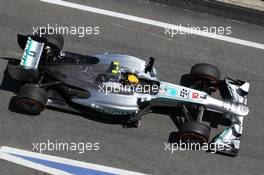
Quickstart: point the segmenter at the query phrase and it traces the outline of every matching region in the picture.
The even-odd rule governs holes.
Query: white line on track
[[[16,155],[43,160],[50,161],[56,163],[60,163],[65,165],[74,166],[82,168],[87,168],[91,170],[97,171],[104,172],[104,174],[108,174],[131,175],[147,175],[142,173],[131,171],[115,168],[106,166],[89,163],[69,159],[60,157],[43,154],[38,153],[19,149],[5,146],[1,146],[0,149],[0,159],[6,160],[14,163],[34,169],[52,174],[57,175],[71,175],[71,173],[68,173],[58,169],[49,167],[44,165],[27,160],[24,159],[17,156]]]
[[[27,167],[33,169],[41,171],[47,173],[55,175],[72,175],[72,174],[64,172],[65,171],[59,170],[42,165],[38,164],[39,163],[34,163],[30,161],[25,160],[25,159],[14,156],[4,152],[1,152],[1,149],[0,151],[0,159],[2,159],[19,165]]]
[[[54,4],[71,8],[82,10],[99,14],[109,16],[123,19],[136,22],[147,24],[158,27],[174,29],[179,31],[188,32],[190,31],[190,29],[186,27],[172,24],[150,19],[134,16],[116,12],[108,10],[101,9],[88,6],[82,5],[76,3],[68,2],[61,0],[39,0],[48,3]],[[232,43],[260,49],[264,49],[264,44],[259,43],[240,39],[232,37],[227,36],[219,35],[212,33],[202,31],[198,31],[194,33],[197,35],[205,37],[224,41]]]

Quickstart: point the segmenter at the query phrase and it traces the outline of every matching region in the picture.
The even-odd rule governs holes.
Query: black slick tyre
[[[20,87],[20,88],[17,95],[16,100],[17,107],[22,110],[22,111],[32,115],[37,115],[41,113],[45,108],[47,101],[48,97],[47,92],[43,89],[37,86],[33,85],[24,85]]]
[[[208,143],[208,142],[210,135],[210,130],[209,126],[206,125],[200,122],[195,121],[192,121],[184,123],[180,129],[180,134],[179,138],[182,142],[187,143],[197,143],[199,144]]]

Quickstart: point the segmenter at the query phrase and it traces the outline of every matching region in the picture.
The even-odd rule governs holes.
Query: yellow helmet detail
[[[130,74],[129,73],[128,78],[129,83],[136,85],[139,83],[139,80],[137,76],[132,74]]]

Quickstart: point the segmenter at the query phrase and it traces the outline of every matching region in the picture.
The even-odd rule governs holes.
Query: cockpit
[[[102,82],[102,84],[104,84],[107,89],[105,91],[110,90],[109,92],[124,94],[128,95],[130,94],[132,95],[136,93],[141,94],[146,94],[153,95],[157,93],[158,93],[159,87],[159,82],[154,79],[148,78],[151,76],[147,76],[149,72],[138,72],[129,70],[122,67],[118,61],[113,61],[109,67],[109,68],[106,73],[102,74],[101,74],[97,77],[97,81]]]

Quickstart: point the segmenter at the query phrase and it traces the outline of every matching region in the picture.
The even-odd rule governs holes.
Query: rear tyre
[[[33,115],[37,115],[41,113],[45,108],[47,101],[48,97],[47,92],[43,89],[37,86],[33,85],[23,85],[25,86],[21,86],[18,92],[16,100],[16,105],[17,103],[18,108],[27,113]]]
[[[63,48],[64,43],[64,39],[62,35],[58,34],[54,34],[50,35],[51,34],[46,34],[42,36],[41,37],[46,39],[47,41],[47,43],[46,44],[55,50],[60,52]]]
[[[208,143],[208,142],[210,135],[210,128],[206,125],[202,123],[195,121],[192,121],[184,123],[180,129],[179,136],[179,141],[180,139],[182,143],[195,143],[199,144]]]
[[[48,32],[46,30],[45,30],[38,31],[38,34],[36,36],[46,39],[46,45],[54,49],[59,51],[59,52],[63,49],[64,43],[64,39],[62,35],[61,34],[57,34],[55,33],[53,32],[55,31],[51,32],[51,30]],[[54,33],[54,34],[50,34],[48,33]],[[40,33],[43,35],[40,36]],[[41,33],[45,33],[43,34]]]

